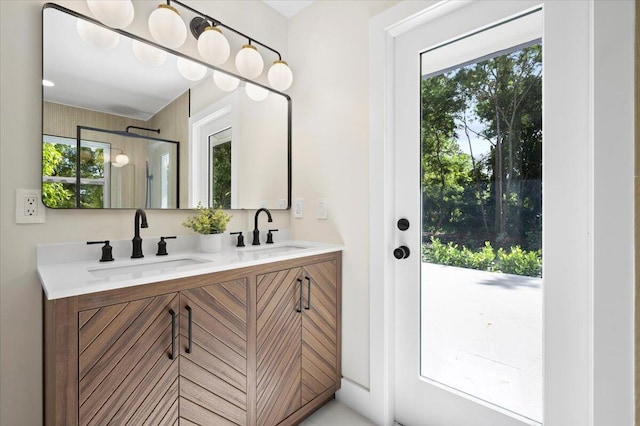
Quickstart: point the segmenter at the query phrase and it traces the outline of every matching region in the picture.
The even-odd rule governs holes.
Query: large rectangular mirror
[[[200,61],[188,61],[186,57],[122,31],[107,29],[92,19],[50,2],[43,7],[43,204],[53,208],[192,208],[199,204],[220,206],[225,209],[290,208],[291,168],[291,101],[286,95],[242,80],[232,91],[223,91],[214,82],[214,72],[220,79],[228,75]],[[105,31],[104,39],[91,39],[94,29]]]

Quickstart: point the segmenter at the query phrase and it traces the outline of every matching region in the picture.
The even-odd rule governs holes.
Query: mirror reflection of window
[[[231,209],[231,146],[232,142],[231,131],[231,127],[209,136],[209,205],[227,209]]]
[[[75,139],[48,135],[43,135],[43,178],[42,195],[44,204],[53,208],[75,208],[80,206],[84,208],[101,208],[108,207],[109,179],[110,168],[105,166],[110,157],[110,145],[106,143],[81,140],[80,185],[78,189],[76,180],[77,160],[77,143]]]

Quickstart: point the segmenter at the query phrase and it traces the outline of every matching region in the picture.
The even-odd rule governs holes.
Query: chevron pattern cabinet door
[[[181,310],[180,331],[181,337],[180,384],[180,424],[217,425],[247,425],[247,279],[242,279],[189,290],[181,292],[180,300]],[[187,307],[191,309],[192,320],[191,327],[191,348],[189,354],[189,315]]]
[[[178,329],[178,293],[174,293],[78,312],[79,338],[79,424],[84,425],[175,425],[178,420]],[[172,344],[172,320],[170,309],[176,314],[175,344],[176,352],[174,359],[170,359]]]
[[[262,426],[271,426],[277,424],[299,408],[301,403],[301,315],[297,310],[299,304],[300,288],[297,280],[302,272],[300,267],[257,276],[257,425]]]
[[[337,369],[337,295],[336,262],[328,261],[304,267],[303,273],[304,295],[304,306],[302,320],[302,403],[305,404],[331,387],[335,387],[339,380]]]

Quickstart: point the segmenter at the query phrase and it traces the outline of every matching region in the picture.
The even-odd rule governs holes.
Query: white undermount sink
[[[151,261],[137,260],[132,260],[122,265],[112,265],[101,267],[94,267],[87,270],[96,278],[107,278],[116,276],[129,275],[140,276],[150,274],[168,273],[181,267],[205,263],[209,261],[193,257],[183,257],[177,258],[173,258],[159,259],[155,259]],[[143,263],[135,263],[137,262],[145,262]]]

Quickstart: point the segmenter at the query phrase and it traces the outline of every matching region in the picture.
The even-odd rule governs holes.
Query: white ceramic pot
[[[222,232],[217,234],[200,234],[199,238],[200,240],[200,248],[201,252],[206,253],[215,253],[221,251],[222,247]]]

